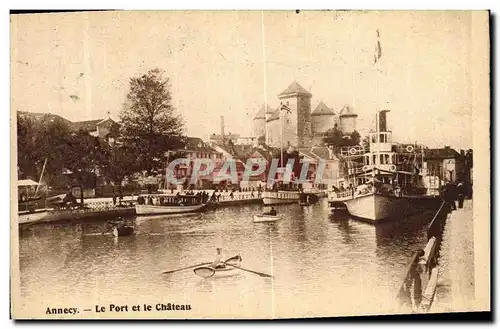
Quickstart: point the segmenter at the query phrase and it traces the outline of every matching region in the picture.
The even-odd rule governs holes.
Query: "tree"
[[[145,170],[148,176],[164,167],[168,151],[174,150],[182,146],[181,139],[183,127],[182,119],[174,113],[175,109],[171,103],[171,96],[169,80],[161,69],[154,69],[141,76],[130,78],[130,88],[120,116],[121,122],[121,133],[124,143],[134,154],[134,158],[140,169]]]
[[[28,117],[21,116],[18,112],[17,117],[17,154],[18,176],[23,177],[32,177],[36,176],[36,157],[37,155],[36,138],[35,122]]]
[[[344,135],[338,128],[337,123],[333,128],[327,131],[323,140],[325,144],[339,148],[343,146],[352,146],[359,145],[361,137],[359,133],[355,129],[352,133]]]
[[[79,131],[79,132],[65,136],[65,146],[64,167],[71,179],[80,186],[81,192],[80,200],[82,205],[84,200],[83,193],[85,187],[91,186],[95,186],[96,172],[96,168],[101,164],[105,162],[105,142],[96,137],[90,135],[84,131]]]
[[[350,135],[349,141],[350,145],[348,146],[352,146],[359,145],[361,141],[361,137],[359,133],[355,129]]]
[[[338,126],[339,125],[335,124],[334,128],[330,129],[326,131],[325,136],[323,140],[325,144],[330,145],[336,146],[337,147],[342,146],[343,140],[343,136],[342,132],[338,129]]]
[[[126,145],[124,145],[118,141],[114,141],[111,145],[107,145],[103,154],[102,161],[100,164],[100,169],[103,176],[112,181],[114,186],[117,186],[119,195],[122,196],[122,190],[121,186],[124,179],[138,171],[135,159],[135,151]]]
[[[365,136],[361,141],[361,145],[363,148],[364,149],[368,149],[370,145],[370,138],[369,136]]]
[[[23,116],[18,113],[17,118],[18,154],[19,177],[31,177],[34,179],[40,179],[42,169],[46,159],[47,160],[43,177],[44,182],[49,182],[61,176],[64,163],[65,151],[67,146],[65,143],[66,137],[70,134],[70,130],[66,122],[57,119],[50,115],[46,115],[41,118],[36,120],[28,116]]]

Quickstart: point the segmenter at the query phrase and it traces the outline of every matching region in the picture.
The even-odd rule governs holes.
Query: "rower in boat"
[[[264,215],[277,216],[277,212],[274,207],[271,207],[271,210],[269,212],[262,214]]]
[[[114,236],[125,236],[130,235],[134,232],[134,228],[130,226],[126,225],[125,221],[122,217],[118,217],[115,221],[110,221],[111,226],[112,230]]]
[[[215,269],[221,268],[225,268],[226,266],[224,262],[222,260],[222,248],[216,248],[217,254],[215,260],[212,262],[211,267]]]

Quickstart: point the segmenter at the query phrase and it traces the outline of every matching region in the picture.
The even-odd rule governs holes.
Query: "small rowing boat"
[[[273,222],[282,219],[282,217],[278,215],[273,215],[264,214],[260,215],[254,215],[254,222]]]
[[[240,255],[238,255],[231,258],[224,262],[231,265],[224,265],[215,267],[210,265],[198,267],[193,270],[195,274],[203,278],[207,278],[214,277],[219,278],[232,276],[237,273],[238,269],[236,267],[240,266],[242,259]]]
[[[134,234],[134,227],[128,226],[127,225],[118,227],[115,226],[112,232],[114,237],[124,236],[128,236]]]

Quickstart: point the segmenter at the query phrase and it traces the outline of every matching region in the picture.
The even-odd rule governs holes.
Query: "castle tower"
[[[312,135],[317,135],[325,133],[327,130],[332,129],[335,125],[335,112],[321,101],[317,106],[315,110],[311,114]]]
[[[312,134],[311,129],[311,100],[312,94],[306,90],[295,81],[291,85],[278,95],[280,101],[288,110],[278,110],[279,119],[281,120],[283,137],[283,147],[286,147],[288,144],[299,147],[309,146],[311,143]]]
[[[349,134],[353,132],[356,128],[357,115],[352,108],[346,105],[344,105],[344,106],[340,112],[339,117],[339,125],[340,131],[344,134]]]
[[[265,136],[266,134],[266,120],[270,117],[273,112],[273,111],[270,107],[263,104],[255,116],[252,123],[253,123],[253,135],[254,137],[258,137]]]

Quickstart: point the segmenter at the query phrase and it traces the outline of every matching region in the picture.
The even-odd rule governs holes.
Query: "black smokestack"
[[[386,132],[387,130],[387,114],[385,114],[389,111],[385,110],[383,110],[379,112],[379,131],[382,132]]]

